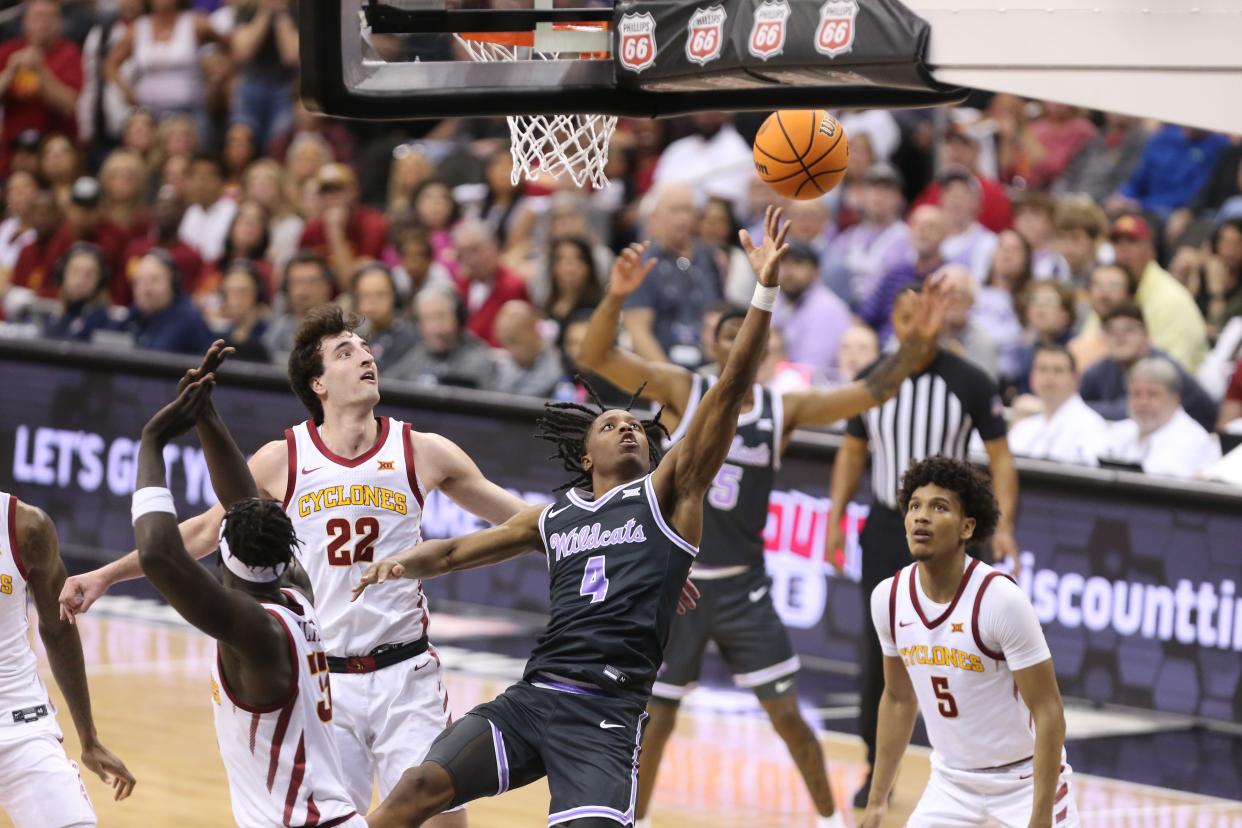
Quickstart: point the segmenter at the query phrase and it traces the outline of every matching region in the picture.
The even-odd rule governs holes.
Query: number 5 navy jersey
[[[538,673],[547,673],[589,683],[613,694],[636,692],[648,695],[663,658],[663,650],[681,591],[698,549],[675,533],[660,511],[650,475],[616,487],[592,502],[574,489],[563,494],[539,516],[550,576],[550,618],[526,665],[526,680]]]
[[[780,461],[780,441],[784,426],[781,396],[755,383],[751,408],[739,416],[733,444],[706,497],[700,555],[696,563],[701,567],[764,566],[764,535],[770,499]],[[703,395],[716,379],[695,375],[687,409],[667,443],[667,449],[682,437]]]

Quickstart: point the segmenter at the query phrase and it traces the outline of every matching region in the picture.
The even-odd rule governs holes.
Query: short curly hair
[[[240,500],[230,505],[225,514],[223,525],[223,535],[233,555],[241,562],[252,567],[271,567],[290,563],[295,557],[297,548],[301,545],[291,521],[279,502],[253,497]]]
[[[968,545],[979,544],[988,540],[996,529],[1001,513],[991,487],[991,478],[988,473],[965,462],[938,455],[915,463],[903,475],[898,499],[901,512],[905,513],[914,492],[922,486],[930,484],[952,491],[958,496],[964,515],[975,520],[976,526]]]

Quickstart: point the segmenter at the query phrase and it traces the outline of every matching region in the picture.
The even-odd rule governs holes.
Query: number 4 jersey
[[[531,682],[540,673],[587,683],[616,696],[631,691],[649,695],[681,592],[698,549],[675,533],[662,515],[649,474],[588,501],[580,491],[568,490],[542,512],[539,522],[550,574],[550,618],[526,666],[525,678]]]
[[[343,657],[366,655],[378,647],[415,641],[427,635],[427,604],[420,580],[399,580],[380,590],[366,590],[356,603],[350,601],[352,587],[372,562],[395,555],[420,542],[423,493],[415,470],[409,424],[381,416],[376,444],[354,460],[340,457],[326,448],[312,420],[287,429],[288,477],[284,507],[301,542],[300,559],[311,580],[317,610],[324,626],[328,655]]]
[[[916,694],[935,756],[949,768],[966,771],[1001,767],[1030,758],[1034,751],[1034,722],[1013,678],[1013,673],[1052,658],[1033,608],[1021,589],[1002,573],[969,557],[957,593],[950,604],[933,604],[923,591],[916,562],[879,584],[871,595],[871,613],[884,656],[901,658]]]

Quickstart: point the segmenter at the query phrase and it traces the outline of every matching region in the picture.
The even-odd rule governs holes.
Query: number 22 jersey
[[[649,474],[615,488],[592,501],[576,490],[568,490],[542,512],[539,523],[550,574],[550,618],[528,661],[524,677],[529,681],[541,672],[588,683],[616,696],[631,692],[648,695],[661,661],[670,626],[697,548],[675,533],[661,512]]]

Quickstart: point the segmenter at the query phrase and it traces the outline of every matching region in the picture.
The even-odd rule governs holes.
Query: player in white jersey
[[[299,329],[289,363],[290,384],[311,414],[312,419],[260,448],[248,462],[261,496],[286,504],[303,544],[298,554],[311,579],[328,643],[329,664],[334,680],[334,728],[343,759],[347,788],[360,812],[370,806],[374,781],[384,798],[407,767],[419,764],[433,741],[451,719],[436,651],[428,645],[427,602],[418,583],[403,584],[396,596],[378,595],[350,605],[349,592],[371,561],[396,554],[418,539],[423,497],[437,488],[467,511],[492,524],[502,523],[526,506],[520,499],[487,480],[469,457],[450,440],[374,414],[379,398],[378,368],[364,340],[354,333],[355,323],[333,304],[312,310]],[[142,576],[134,553],[97,570],[69,579],[60,597],[66,613],[83,612],[115,582]],[[182,524],[182,538],[191,555],[200,558],[215,551],[223,510],[218,506]],[[437,816],[435,828],[459,828],[465,824],[464,812]]]
[[[967,545],[987,540],[997,525],[999,510],[987,478],[968,464],[937,455],[912,466],[903,477],[899,498],[913,563],[879,585],[871,595],[871,611],[884,656],[885,690],[880,703],[876,762],[863,828],[880,828],[900,759],[908,744],[917,714],[922,713],[933,751],[931,779],[907,823],[914,828],[964,828],[998,823],[1006,828],[1076,828],[1078,816],[1071,791],[1071,771],[1064,754],[1065,720],[1051,655],[1031,604],[1010,577],[966,555]]]
[[[137,464],[137,487],[133,500],[133,520],[140,561],[149,580],[186,620],[218,642],[211,687],[214,721],[229,784],[234,821],[241,828],[278,828],[315,825],[321,828],[365,828],[366,820],[359,815],[343,784],[341,759],[331,728],[333,705],[324,643],[304,574],[296,559],[297,538],[291,522],[277,503],[260,498],[245,461],[211,403],[215,364],[227,354],[216,343],[199,369],[182,380],[177,398],[154,415],[143,429]],[[218,582],[185,551],[167,481],[163,451],[170,440],[197,426],[214,489],[227,509],[218,541],[223,576]]]
[[[136,782],[122,761],[102,746],[95,731],[80,639],[75,628],[58,617],[56,600],[65,576],[55,528],[49,517],[37,508],[19,502],[15,496],[0,491],[0,807],[18,828],[64,828],[96,825],[96,816],[75,763],[69,760],[61,743],[62,733],[56,721],[56,711],[41,680],[28,634],[27,595],[33,598],[39,621],[38,628],[55,678],[68,704],[82,747],[82,763],[114,787],[116,800],[128,797]]]

